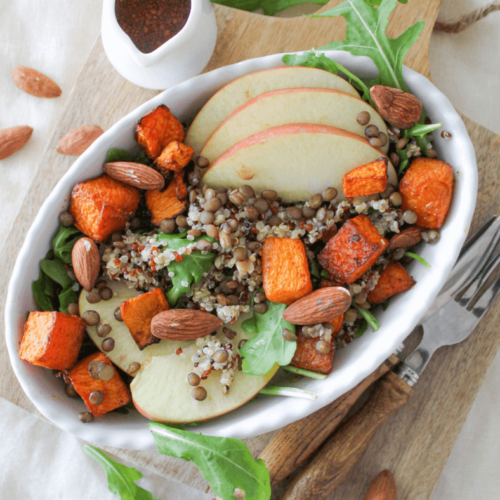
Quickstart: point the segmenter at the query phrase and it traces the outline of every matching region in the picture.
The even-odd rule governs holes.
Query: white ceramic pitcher
[[[104,0],[102,19],[102,39],[105,51],[109,60],[116,70],[125,78],[131,82],[142,87],[153,89],[163,90],[168,88],[201,73],[209,61],[214,50],[217,36],[217,28],[215,14],[209,0],[191,0],[191,10],[187,21],[182,30],[151,53],[144,53],[139,50],[119,25],[115,13],[115,0]]]

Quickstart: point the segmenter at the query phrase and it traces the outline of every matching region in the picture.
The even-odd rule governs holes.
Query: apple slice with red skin
[[[355,134],[331,126],[312,124],[288,124],[264,130],[244,139],[233,146],[212,163],[202,179],[202,184],[217,188],[237,188],[246,184],[251,186],[256,193],[271,189],[277,191],[285,202],[307,201],[313,194],[320,193],[329,186],[338,189],[337,201],[343,199],[342,179],[345,174],[354,168],[387,156],[379,149],[375,148],[366,140]],[[397,175],[392,164],[388,161],[388,182],[397,187]]]
[[[193,148],[196,156],[199,155],[206,141],[220,124],[225,119],[238,108],[258,95],[274,90],[300,87],[333,89],[345,92],[354,96],[360,96],[353,86],[341,77],[321,69],[296,66],[281,66],[247,74],[230,82],[213,95],[203,107],[194,119],[186,135],[185,143]]]
[[[201,152],[201,156],[206,157],[210,162],[214,161],[227,150],[238,142],[263,130],[277,126],[295,123],[307,123],[331,126],[354,133],[366,139],[365,130],[368,125],[375,125],[386,137],[386,143],[381,149],[386,153],[389,147],[387,127],[380,115],[367,103],[361,99],[340,91],[329,89],[301,88],[274,90],[260,95],[241,106],[222,122],[206,142]],[[368,124],[360,125],[356,119],[361,112],[369,113],[370,119]]]

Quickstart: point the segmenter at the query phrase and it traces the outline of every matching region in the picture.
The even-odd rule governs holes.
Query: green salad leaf
[[[55,298],[55,291],[52,282],[44,272],[40,270],[40,274],[38,279],[32,283],[32,290],[33,296],[39,308],[43,311],[53,311],[58,308],[57,301]]]
[[[296,349],[296,341],[287,341],[283,339],[282,333],[285,328],[295,333],[295,326],[283,319],[282,315],[288,305],[275,303],[267,301],[267,309],[265,313],[261,314],[254,312],[253,316],[242,323],[242,327],[245,332],[252,334],[257,334],[252,339],[248,340],[240,351],[243,357],[242,367],[244,372],[253,375],[263,375],[269,372],[276,362],[282,366],[289,365],[292,359]]]
[[[148,427],[152,433],[159,453],[195,463],[203,476],[209,483],[213,491],[224,500],[234,500],[235,489],[243,490],[245,494],[245,500],[270,500],[271,494],[270,475],[262,459],[254,460],[248,448],[243,441],[237,439],[206,436],[171,427],[155,422],[149,422]]]
[[[79,298],[79,293],[73,289],[73,285],[62,292],[58,295],[59,305],[59,312],[69,313],[67,308],[69,304],[73,303],[77,303]]]
[[[126,466],[115,461],[110,458],[102,452],[94,447],[86,444],[83,449],[85,453],[97,461],[104,470],[106,474],[108,482],[108,488],[113,494],[120,495],[121,500],[158,500],[153,497],[151,493],[137,485],[135,482],[143,477],[142,473],[131,467]]]
[[[184,254],[181,262],[172,261],[167,267],[168,272],[173,272],[172,281],[172,289],[168,291],[167,296],[170,305],[174,306],[182,295],[188,292],[193,285],[201,281],[204,275],[212,266],[216,258],[216,254],[212,252],[203,253],[198,250],[194,250],[190,255]],[[204,239],[213,242],[214,240],[206,236],[198,237],[191,241],[186,239],[187,233],[179,234],[171,234],[159,233],[158,240],[167,243],[168,248],[174,251],[187,247],[188,244]]]
[[[52,248],[56,257],[67,264],[71,264],[71,254],[73,247],[77,240],[81,238],[84,235],[80,231],[73,226],[66,227],[61,225],[58,232],[51,241]]]
[[[375,317],[369,310],[359,307],[357,303],[353,302],[352,304],[355,309],[359,312],[366,322],[372,329],[374,331],[378,330],[380,328],[380,324]],[[362,330],[362,332],[359,336],[364,332],[366,328]]]
[[[361,79],[352,73],[339,63],[330,59],[321,53],[317,53],[313,50],[302,53],[304,54],[290,54],[283,56],[282,61],[289,66],[301,66],[312,67],[322,69],[338,75],[339,72],[343,73],[351,84],[361,92],[363,100],[364,100],[372,104],[368,87],[366,85]]]
[[[41,270],[52,280],[58,284],[64,289],[66,289],[72,286],[74,282],[68,275],[67,271],[62,261],[58,259],[51,260],[47,259],[43,259],[40,263]]]
[[[330,0],[211,0],[214,3],[238,9],[252,12],[262,8],[265,15],[272,15],[289,7],[305,3],[314,3],[324,5]]]
[[[143,149],[136,155],[126,150],[114,148],[108,151],[107,158],[106,160],[108,163],[121,161],[128,162],[134,162],[149,165],[150,161]]]
[[[418,22],[406,30],[402,35],[394,39],[387,37],[386,32],[390,13],[396,8],[397,0],[380,0],[380,6],[375,8],[367,4],[366,0],[347,0],[323,13],[314,15],[310,17],[334,17],[340,15],[346,19],[347,23],[346,40],[333,42],[321,48],[321,50],[340,50],[347,51],[354,55],[368,56],[373,60],[379,71],[378,77],[367,82],[369,86],[379,84],[407,91],[402,72],[403,61],[409,49],[418,38],[424,26],[424,21]]]

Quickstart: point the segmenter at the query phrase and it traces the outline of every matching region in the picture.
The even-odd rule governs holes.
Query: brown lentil
[[[99,290],[99,295],[101,299],[106,301],[111,299],[113,296],[113,291],[108,287],[104,287]]]
[[[225,306],[229,305],[229,301],[228,300],[225,296],[221,294],[217,294],[216,297],[216,299],[217,303],[223,306]]]
[[[208,167],[210,163],[209,164],[209,160],[205,157],[201,156],[198,156],[196,160],[196,164],[198,167],[203,169]]]
[[[228,197],[226,193],[224,191],[223,193],[219,193],[218,192],[217,197],[220,201],[222,206],[226,205],[226,204],[228,201]]]
[[[192,229],[187,231],[187,234],[196,238],[196,237],[200,237],[202,234],[203,233],[199,230],[196,229]]]
[[[74,387],[72,384],[70,384],[65,386],[65,392],[68,397],[73,398],[78,398],[79,396]]]
[[[233,253],[235,260],[241,262],[246,260],[248,256],[248,252],[246,248],[242,247],[239,247],[235,249]]]
[[[254,311],[260,314],[264,314],[267,310],[267,305],[265,302],[261,302],[254,305]]]
[[[120,231],[116,231],[111,234],[111,241],[114,242],[118,241],[122,241],[122,234]]]
[[[73,216],[68,212],[66,211],[59,214],[59,220],[60,224],[66,227],[73,225],[75,221]]]
[[[316,215],[316,219],[320,222],[324,221],[326,218],[327,212],[325,207],[321,207],[317,212]]]
[[[174,219],[162,219],[160,222],[160,230],[164,233],[168,234],[172,233],[175,229],[176,227],[176,223]]]
[[[379,148],[383,146],[382,140],[378,137],[371,137],[369,140],[370,144],[374,147],[375,147]]]
[[[301,220],[303,215],[301,209],[295,206],[291,206],[286,209],[286,214],[289,219],[294,220]]]
[[[387,144],[388,140],[388,138],[386,134],[384,133],[380,133],[378,137],[382,144],[380,145],[385,146]]]
[[[95,311],[91,310],[87,310],[83,315],[82,317],[85,322],[88,326],[94,326],[98,324],[100,320],[100,318],[99,314]]]
[[[213,246],[211,242],[205,239],[202,239],[197,242],[197,248],[201,251],[208,251],[212,250]]]
[[[269,209],[269,204],[264,198],[260,198],[256,200],[255,205],[256,209],[262,214],[265,214]]]
[[[328,354],[330,351],[330,345],[328,342],[321,340],[317,342],[315,346],[316,351],[321,354]]]
[[[272,190],[264,190],[261,194],[263,198],[272,201],[276,199],[278,195],[276,191]]]
[[[309,206],[314,209],[317,209],[322,205],[323,201],[321,194],[316,194],[312,196],[309,201]]]
[[[254,197],[255,196],[254,191],[252,187],[248,185],[244,185],[239,188],[239,192],[243,197],[244,199],[248,200]]]
[[[402,196],[399,192],[395,191],[389,196],[389,200],[392,205],[396,206],[400,206],[402,203]]]
[[[230,193],[229,197],[228,197],[230,202],[237,206],[241,206],[244,202],[245,200],[241,194],[237,191],[235,190]]]
[[[268,222],[271,227],[279,226],[283,221],[282,220],[280,217],[275,215],[270,218]]]
[[[252,205],[248,205],[244,210],[246,216],[248,220],[253,221],[257,220],[259,216],[259,213],[256,207]]]
[[[121,249],[126,247],[125,243],[122,241],[115,241],[117,242],[113,242],[113,247]]]
[[[123,320],[120,307],[117,307],[114,312],[114,316],[117,321],[123,322]]]
[[[400,159],[398,154],[394,152],[393,151],[390,155],[390,159],[393,165],[396,167],[399,165]]]
[[[67,308],[67,309],[69,315],[74,315],[78,316],[79,314],[79,307],[77,303],[70,303]]]
[[[195,172],[190,172],[188,176],[188,183],[192,186],[197,186],[199,183],[201,179],[201,172],[199,171],[193,171]]]
[[[329,202],[336,198],[338,194],[338,190],[332,187],[328,187],[330,188],[325,189],[322,194],[322,197],[324,201]]]
[[[401,150],[404,149],[408,141],[407,138],[404,137],[399,139],[398,140],[396,144],[396,148],[397,150]]]
[[[392,257],[394,260],[398,260],[402,259],[405,255],[405,249],[401,248],[399,248],[395,250]]]
[[[106,352],[109,352],[113,350],[115,346],[115,342],[113,338],[107,337],[109,338],[104,339],[104,340],[101,345],[102,350]]]
[[[434,159],[438,156],[436,151],[433,149],[427,149],[427,157]]]
[[[127,373],[130,375],[132,375],[139,371],[140,367],[141,369],[141,364],[137,362],[132,362],[127,368]]]
[[[351,308],[352,309],[348,309],[345,314],[344,319],[345,322],[352,323],[356,321],[357,317],[357,312],[356,310]]]
[[[241,339],[238,344],[238,349],[242,349],[246,343],[248,341],[245,339]]]
[[[104,396],[102,392],[98,390],[94,391],[92,391],[89,396],[89,402],[93,405],[99,405],[103,402],[104,398]]]
[[[264,292],[258,292],[255,297],[255,303],[261,303],[266,301],[266,296]]]
[[[192,386],[197,386],[200,384],[201,380],[199,376],[195,373],[189,373],[187,377],[188,384]]]
[[[404,221],[408,224],[415,224],[417,221],[417,216],[415,212],[411,210],[408,210],[403,213],[403,217]]]
[[[370,138],[374,137],[378,137],[378,136],[380,132],[377,126],[373,125],[369,125],[365,130],[365,135]]]
[[[214,353],[213,358],[214,362],[219,363],[224,363],[228,360],[229,356],[229,353],[225,350],[223,349],[219,349],[221,350],[218,350]]]
[[[223,327],[223,332],[226,337],[231,340],[235,338],[236,336],[236,332],[235,332],[229,328],[225,327]]]
[[[141,220],[138,218],[133,218],[130,222],[130,228],[133,229],[139,229],[141,226]]]
[[[313,219],[316,214],[316,210],[310,207],[306,206],[305,205],[302,209],[302,213],[305,219]]]
[[[93,421],[94,419],[94,418],[91,412],[86,411],[84,412],[80,412],[78,416],[80,421],[83,423],[89,423]]]
[[[370,121],[371,117],[369,112],[365,111],[361,111],[357,116],[357,123],[363,126],[367,125]]]
[[[217,197],[211,199],[204,204],[204,210],[212,212],[216,212],[221,208],[222,204],[219,198]]]
[[[196,190],[191,190],[189,193],[189,201],[191,204],[196,202],[197,200],[197,194]]]
[[[177,225],[177,226],[181,228],[185,228],[187,225],[187,221],[186,217],[182,215],[178,215],[175,220],[175,222]]]
[[[282,333],[282,336],[285,341],[295,341],[297,340],[297,336],[295,333],[290,330],[285,328]]]
[[[111,332],[112,328],[109,324],[105,323],[99,323],[101,324],[97,325],[96,331],[98,336],[103,338],[104,337],[105,337]]]
[[[202,401],[206,399],[207,395],[207,393],[206,389],[200,386],[194,388],[191,392],[192,397],[196,400],[198,401]]]

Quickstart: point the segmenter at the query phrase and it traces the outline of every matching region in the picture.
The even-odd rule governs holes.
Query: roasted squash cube
[[[181,201],[177,197],[176,192],[177,186],[175,181],[172,181],[164,191],[152,190],[148,190],[145,195],[146,203],[148,209],[151,213],[151,222],[156,225],[159,225],[162,219],[171,219],[184,212],[188,204],[187,199]]]
[[[141,350],[150,344],[160,342],[159,338],[153,336],[151,329],[151,322],[154,316],[161,312],[169,309],[169,304],[161,288],[156,289],[125,301],[120,306],[122,318],[138,346]]]
[[[168,107],[164,105],[160,105],[142,118],[137,124],[135,134],[136,140],[144,149],[147,156],[152,159],[156,159],[170,142],[175,140],[179,141],[183,141],[185,136],[183,127],[179,120],[171,113]]]
[[[298,239],[268,237],[263,244],[262,254],[263,286],[267,299],[273,302],[285,304],[290,304],[311,292],[312,290],[312,285],[309,268],[304,245],[302,241]]]
[[[388,158],[383,157],[373,162],[357,167],[345,174],[342,181],[344,194],[347,198],[351,198],[376,194],[386,190],[388,177],[387,174]]]
[[[333,330],[331,335],[337,335],[342,329],[343,324],[344,320],[344,313],[334,318],[330,321],[329,322],[332,326]]]
[[[176,140],[174,140],[165,147],[155,162],[156,167],[162,174],[167,175],[171,171],[179,172],[187,166],[191,159],[195,151],[190,147]]]
[[[131,401],[130,391],[128,387],[121,378],[116,368],[113,376],[109,381],[104,381],[98,378],[96,380],[89,372],[89,362],[96,361],[113,366],[111,362],[104,354],[99,352],[91,355],[83,359],[73,368],[66,375],[77,392],[82,398],[89,411],[92,413],[95,418],[99,418],[107,413],[128,403]],[[99,391],[103,394],[103,399],[101,403],[97,405],[90,403],[90,394],[95,391]]]
[[[333,364],[335,353],[335,349],[332,343],[328,354],[320,354],[316,349],[316,344],[320,338],[307,338],[300,332],[297,339],[297,346],[291,365],[295,367],[311,371],[318,373],[327,374],[331,373],[333,369]]]
[[[135,213],[139,205],[140,195],[137,189],[120,182],[106,175],[102,175],[75,185],[72,190],[69,210],[75,220],[75,226],[88,236],[97,242],[102,242],[113,232],[124,228],[127,222]]]
[[[453,193],[454,181],[453,170],[450,165],[441,160],[428,158],[416,158],[412,163],[400,182],[399,189],[402,196],[402,210],[413,210],[417,216],[417,225],[421,227],[435,229],[442,227],[450,205]]]
[[[415,285],[415,280],[399,262],[394,261],[389,263],[385,269],[382,272],[375,288],[368,293],[368,301],[373,304],[381,303],[393,296],[411,289]]]
[[[345,223],[335,236],[330,240],[318,257],[320,263],[330,274],[334,278],[346,283],[353,283],[367,272],[387,247],[389,242],[380,235],[368,217],[364,215],[359,215]]]
[[[58,312],[30,312],[20,346],[19,358],[30,363],[50,369],[65,370],[75,366],[83,340],[85,329],[85,323],[80,317]]]

